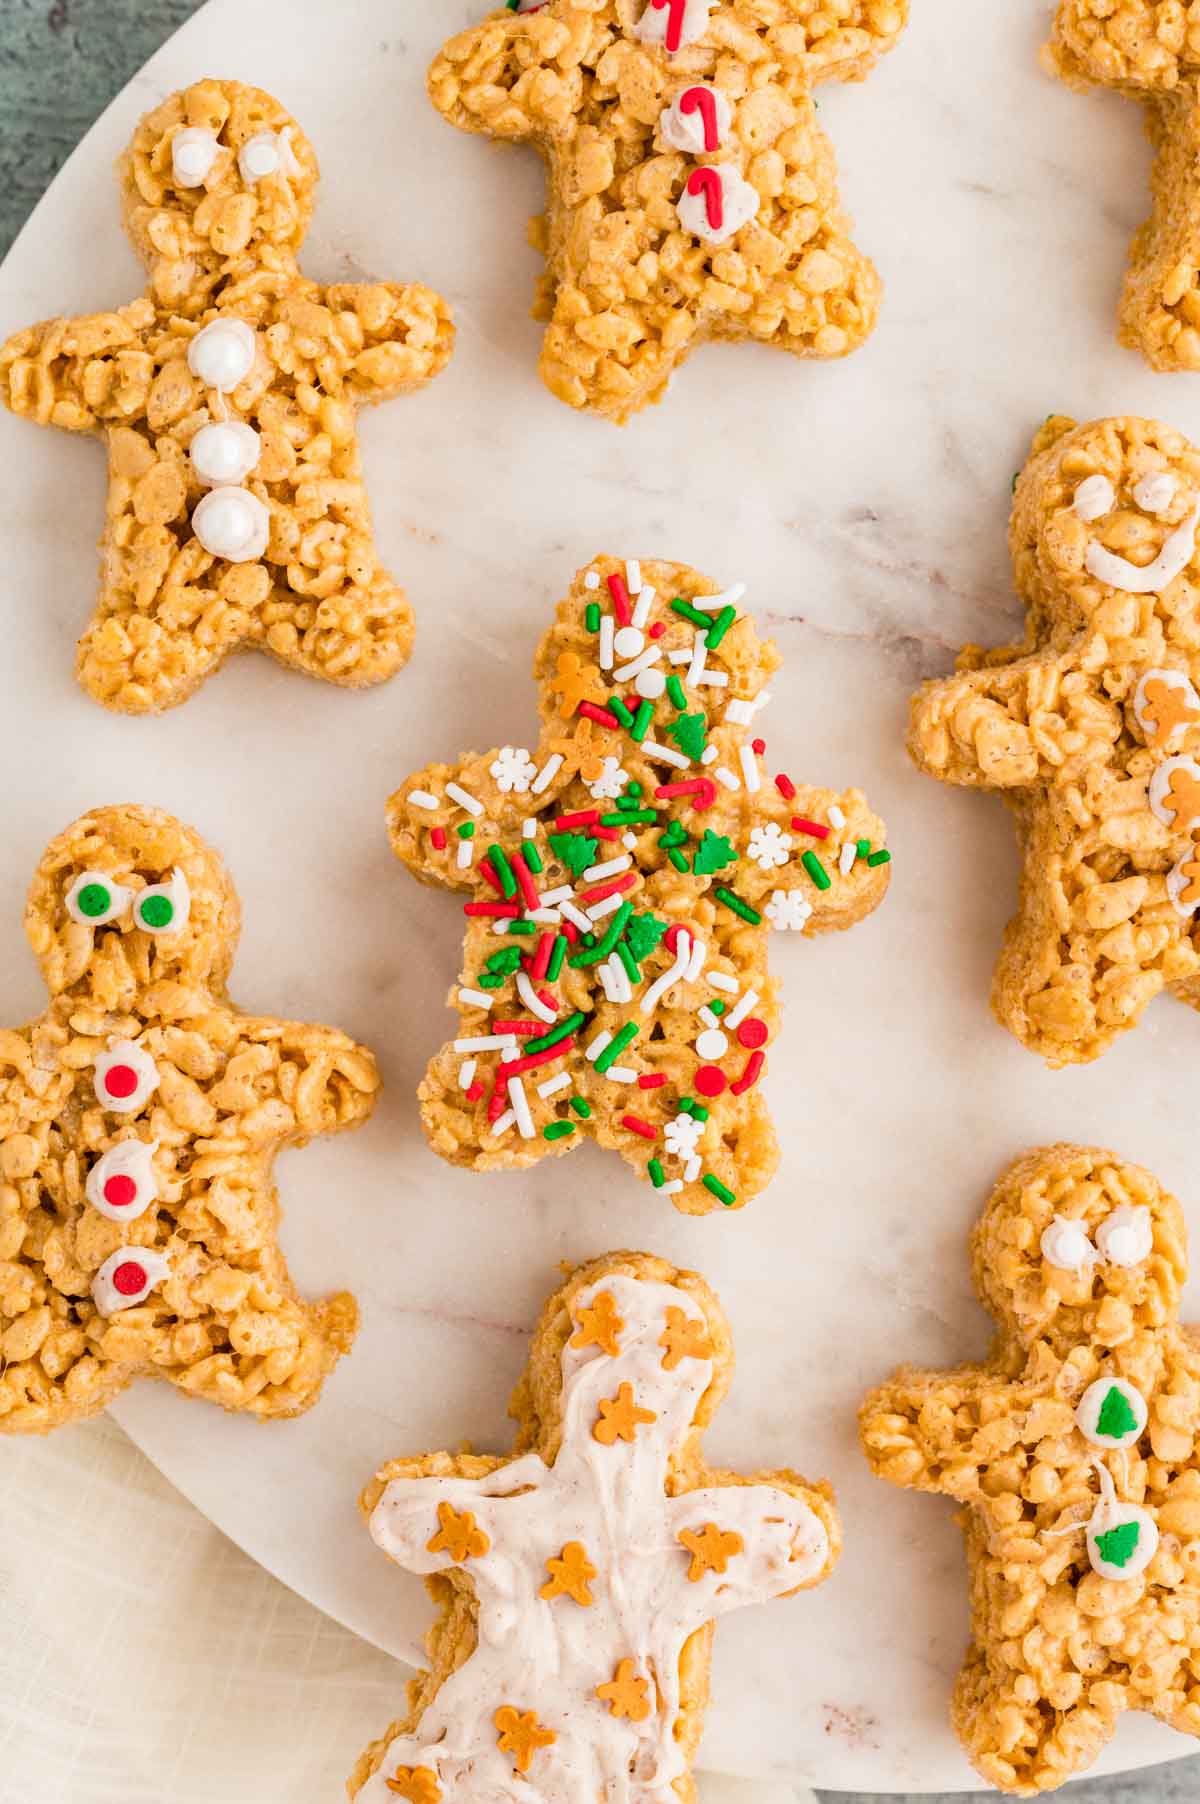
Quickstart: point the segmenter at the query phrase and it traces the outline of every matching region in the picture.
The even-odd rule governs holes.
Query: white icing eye
[[[285,175],[294,176],[300,173],[300,166],[289,143],[291,127],[277,133],[268,130],[256,134],[243,145],[238,156],[239,171],[244,179],[250,186],[282,170]]]
[[[1136,1388],[1122,1379],[1109,1377],[1097,1380],[1085,1391],[1075,1411],[1076,1424],[1087,1441],[1095,1446],[1112,1449],[1131,1446],[1138,1441],[1146,1426],[1148,1411],[1145,1400]]]
[[[112,1220],[131,1221],[142,1215],[159,1194],[152,1161],[159,1142],[146,1143],[135,1139],[122,1142],[105,1153],[90,1169],[85,1184],[85,1191],[89,1202],[99,1213]]]
[[[169,1277],[171,1268],[168,1259],[160,1253],[140,1247],[123,1247],[109,1257],[99,1269],[91,1285],[93,1300],[102,1316],[107,1317],[142,1303],[152,1289]]]
[[[192,524],[196,537],[204,549],[213,555],[235,563],[254,561],[264,556],[270,537],[270,511],[256,496],[241,488],[216,488],[202,498],[193,513]]]
[[[106,1109],[119,1114],[133,1113],[143,1107],[157,1086],[159,1080],[155,1063],[146,1051],[131,1041],[119,1040],[111,1043],[109,1049],[96,1058],[94,1068],[94,1088],[98,1102]]]
[[[196,432],[191,441],[190,456],[194,472],[201,483],[213,487],[239,485],[257,466],[261,457],[261,437],[254,428],[243,422],[230,421],[205,425]]]
[[[176,867],[169,882],[147,888],[138,895],[134,904],[134,918],[136,926],[153,935],[167,935],[182,930],[187,924],[190,914],[190,890],[183,872]]]
[[[732,120],[732,109],[728,100],[720,89],[703,84],[694,84],[682,91],[660,115],[659,130],[663,142],[671,148],[693,155],[712,153],[728,135]]]
[[[65,905],[68,913],[75,922],[94,927],[105,925],[125,912],[132,898],[132,890],[116,883],[105,873],[89,870],[80,874],[71,885],[65,897]]]
[[[223,392],[233,391],[254,367],[257,345],[254,330],[247,322],[236,318],[220,318],[205,326],[190,342],[187,354],[188,368],[205,385]]]
[[[653,701],[659,699],[665,691],[667,678],[659,669],[649,668],[638,673],[634,683],[635,691],[641,698]]]
[[[1122,1204],[1099,1225],[1096,1234],[1096,1242],[1102,1256],[1108,1263],[1123,1268],[1131,1268],[1141,1264],[1153,1249],[1153,1232],[1150,1212],[1147,1207]]]
[[[1140,509],[1154,515],[1161,515],[1170,509],[1178,493],[1178,481],[1171,472],[1156,472],[1141,479],[1133,491],[1133,498]]]
[[[171,142],[173,176],[177,187],[194,188],[203,184],[220,152],[219,139],[211,132],[201,128],[185,128],[175,134]]]
[[[1040,1250],[1047,1263],[1057,1268],[1078,1273],[1097,1263],[1097,1253],[1082,1222],[1056,1215],[1041,1236]]]
[[[1111,512],[1116,503],[1116,493],[1112,482],[1105,476],[1097,474],[1082,481],[1074,493],[1072,507],[1078,517],[1087,522],[1092,522]]]

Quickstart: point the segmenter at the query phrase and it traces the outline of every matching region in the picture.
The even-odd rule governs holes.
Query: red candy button
[[[103,1082],[106,1092],[117,1099],[124,1099],[134,1094],[138,1086],[138,1074],[128,1065],[117,1064],[110,1068],[105,1074]]]
[[[767,1041],[769,1032],[767,1024],[759,1018],[751,1016],[742,1021],[737,1030],[737,1036],[740,1044],[747,1049],[756,1049],[762,1047]]]
[[[124,1207],[133,1203],[137,1198],[138,1188],[133,1178],[124,1174],[116,1174],[108,1179],[104,1185],[103,1194],[106,1201],[114,1207]]]
[[[124,1296],[135,1295],[145,1287],[147,1282],[147,1274],[145,1268],[134,1261],[126,1261],[117,1266],[112,1274],[112,1282],[118,1293]]]
[[[725,1074],[719,1067],[712,1065],[704,1065],[699,1067],[695,1075],[694,1086],[702,1095],[712,1098],[720,1095],[726,1087],[727,1081]]]

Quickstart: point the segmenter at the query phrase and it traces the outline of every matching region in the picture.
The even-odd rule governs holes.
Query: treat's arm
[[[127,421],[134,424],[143,417],[150,376],[142,345],[155,316],[152,304],[144,298],[114,312],[45,321],[15,333],[0,349],[0,398],[12,412],[40,423],[75,431],[92,432]]]
[[[985,788],[1018,789],[1061,773],[1069,755],[1068,739],[1078,733],[1090,759],[1103,758],[1122,732],[1121,710],[1094,694],[1094,686],[1077,671],[1073,655],[1036,654],[1016,661],[960,670],[955,676],[926,683],[913,697],[908,744],[910,754],[921,769],[947,783]]]
[[[354,315],[363,342],[350,370],[349,387],[359,405],[382,401],[423,386],[445,367],[454,346],[454,328],[448,303],[436,292],[422,284],[378,283],[366,284],[334,284],[323,290],[322,302],[337,315]]]
[[[787,864],[763,869],[745,852],[737,867],[737,891],[762,912],[778,890],[802,895],[812,911],[803,930],[808,934],[845,929],[879,907],[888,887],[891,865],[886,853],[886,828],[861,791],[852,789],[840,794],[799,784],[787,798],[773,785],[765,785],[747,799],[749,825],[768,829],[773,824],[792,842]]]
[[[521,850],[523,821],[557,811],[558,798],[578,773],[578,758],[554,751],[552,736],[544,735],[540,747],[529,755],[537,774],[527,789],[501,791],[490,773],[514,747],[494,748],[483,754],[468,754],[455,765],[433,764],[414,774],[391,796],[388,806],[389,835],[396,855],[421,882],[473,893],[480,883],[477,867],[491,844],[500,843],[508,856]],[[471,863],[460,866],[456,851],[462,842],[459,827],[471,827]],[[446,846],[437,851],[430,836],[439,831],[445,836]]]
[[[240,1115],[259,1108],[277,1113],[277,1121],[263,1120],[264,1128],[273,1127],[270,1137],[287,1145],[359,1125],[371,1114],[381,1085],[376,1062],[369,1050],[336,1029],[317,1024],[239,1018],[240,1040],[211,1098],[219,1109]],[[280,1082],[263,1088],[264,1042],[277,1044],[280,1056]]]
[[[804,64],[812,82],[830,79],[857,81],[867,76],[878,57],[892,49],[908,22],[908,0],[895,0],[881,6],[877,0],[851,0],[851,5],[837,7],[835,19],[832,9],[815,9],[809,0],[791,0],[789,10],[810,37]],[[814,28],[814,19],[824,25],[824,29]]]
[[[858,1414],[863,1450],[876,1475],[902,1487],[972,1499],[978,1495],[981,1471],[1005,1450],[996,1436],[1007,1428],[1001,1412],[1011,1393],[995,1372],[968,1365],[955,1372],[928,1372],[906,1367],[868,1396]],[[981,1406],[988,1398],[997,1400],[985,1422]]]
[[[428,93],[435,108],[451,123],[462,129],[512,140],[551,136],[570,127],[579,109],[584,79],[582,64],[598,25],[594,9],[557,4],[524,15],[504,9],[447,42],[434,61],[427,76]]]

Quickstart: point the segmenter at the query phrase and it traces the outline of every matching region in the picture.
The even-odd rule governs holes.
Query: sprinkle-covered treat
[[[297,1297],[276,1240],[279,1206],[271,1169],[277,1149],[356,1125],[370,1114],[379,1082],[372,1054],[332,1028],[243,1015],[229,1002],[225,988],[239,929],[238,900],[219,858],[195,833],[159,810],[114,806],[82,817],[49,846],[32,884],[25,925],[52,999],[44,1015],[20,1030],[0,1030],[0,1431],[44,1431],[97,1412],[137,1375],[166,1377],[185,1391],[262,1418],[293,1415],[315,1403],[324,1377],[353,1340],[358,1318],[354,1299],[344,1292],[313,1306]]]
[[[1134,236],[1119,314],[1121,343],[1141,352],[1155,369],[1165,372],[1200,369],[1200,11],[1190,0],[1059,0],[1053,33],[1043,56],[1048,68],[1074,88],[1110,87],[1143,104],[1147,134],[1155,151],[1151,215]]]
[[[511,745],[420,771],[391,798],[389,820],[395,853],[420,879],[467,895],[464,964],[450,1003],[459,1010],[459,1035],[432,1060],[419,1092],[426,1135],[443,1158],[475,1170],[524,1168],[589,1136],[612,1148],[689,1214],[740,1206],[765,1186],[777,1166],[777,1144],[760,1086],[781,1013],[766,958],[770,930],[814,933],[851,926],[881,903],[890,873],[883,826],[857,789],[836,795],[769,772],[758,724],[779,655],[741,608],[742,584],[724,591],[687,566],[601,558],[579,574],[535,656],[542,727],[536,750]]]
[[[387,679],[408,660],[414,633],[411,604],[377,557],[357,438],[356,409],[416,389],[440,371],[451,351],[453,331],[445,302],[425,286],[384,282],[323,286],[302,275],[296,259],[311,216],[318,173],[314,150],[289,114],[269,94],[235,82],[202,81],[169,99],[142,120],[120,167],[125,228],[150,274],[146,296],[110,313],[47,321],[17,333],[0,350],[0,398],[19,416],[105,439],[110,463],[100,605],[78,648],[78,679],[93,697],[117,711],[145,714],[181,703],[237,646],[251,645],[306,673],[355,688]]]
[[[1184,1732],[1200,1735],[1197,1656],[1200,1614],[1195,1572],[1200,1533],[1200,1343],[1177,1321],[1187,1253],[1182,1210],[1148,1172],[1099,1149],[1060,1145],[1027,1154],[1001,1178],[972,1237],[978,1294],[999,1325],[990,1359],[945,1373],[904,1369],[867,1399],[860,1416],[864,1448],[876,1473],[901,1486],[948,1495],[960,1505],[970,1577],[973,1637],[952,1701],[955,1727],[980,1774],[1002,1790],[1025,1796],[1054,1789],[1091,1765],[1125,1709],[1144,1709]]]
[[[402,1568],[424,1575],[439,1613],[429,1637],[430,1668],[409,1684],[409,1712],[364,1752],[348,1785],[359,1804],[525,1804],[622,1798],[630,1804],[696,1804],[691,1771],[706,1705],[715,1616],[816,1585],[829,1574],[841,1544],[831,1489],[784,1470],[747,1477],[706,1466],[700,1441],[730,1383],[734,1353],[721,1307],[703,1279],[642,1254],[619,1252],[576,1269],[547,1303],[510,1408],[519,1432],[511,1457],[437,1453],[388,1462],[361,1498],[374,1542]]]
[[[875,268],[854,246],[838,200],[833,152],[817,122],[813,88],[824,80],[861,80],[894,43],[907,20],[908,0],[644,0],[555,0],[536,8],[514,1],[446,44],[429,71],[429,92],[437,110],[460,129],[536,145],[547,165],[547,208],[530,235],[546,260],[534,312],[548,323],[540,365],[544,383],[563,401],[620,422],[662,396],[672,374],[694,347],[707,340],[752,339],[804,356],[834,358],[855,350],[874,328],[881,290]]]
[[[1182,434],[1158,422],[1120,417],[1083,426],[1054,415],[1042,427],[1016,489],[1009,537],[1017,587],[1029,610],[1025,642],[991,651],[967,645],[953,677],[927,683],[914,699],[909,747],[919,767],[946,782],[1000,791],[1013,811],[1024,856],[1019,909],[1007,930],[991,996],[1000,1023],[1053,1066],[1085,1062],[1102,1054],[1163,988],[1200,1007],[1200,956],[1195,937],[1200,895],[1200,658],[1192,621],[1199,594],[1200,455]]]

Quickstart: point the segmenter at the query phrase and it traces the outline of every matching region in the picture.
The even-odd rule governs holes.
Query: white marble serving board
[[[422,71],[440,39],[472,18],[475,1],[214,0],[140,74],[75,153],[0,272],[0,333],[47,314],[116,305],[139,291],[139,270],[119,231],[111,166],[138,115],[176,86],[208,73],[257,81],[284,96],[316,143],[326,174],[307,264],[318,276],[423,278],[451,297],[461,336],[450,370],[427,391],[365,418],[366,458],[382,546],[418,608],[417,655],[391,685],[361,697],[307,682],[253,656],[235,661],[184,708],[156,721],[108,716],[74,687],[73,648],[95,591],[104,461],[98,447],[0,416],[2,583],[0,977],[4,1021],[38,1011],[43,995],[19,928],[25,886],[47,840],[86,806],[135,798],[177,811],[223,849],[242,893],[247,921],[233,991],[246,1008],[338,1023],[378,1049],[388,1090],[366,1131],[283,1158],[284,1242],[303,1290],[354,1287],[364,1330],[315,1411],[298,1423],[256,1427],[147,1383],[119,1403],[117,1417],[176,1484],[241,1545],[307,1597],[401,1658],[414,1658],[428,1614],[423,1590],[374,1552],[355,1511],[356,1490],[386,1456],[443,1445],[506,1446],[505,1402],[557,1262],[636,1245],[703,1269],[724,1297],[739,1345],[740,1376],[708,1444],[715,1460],[746,1466],[793,1463],[838,1485],[847,1547],[835,1579],[818,1592],[729,1619],[720,1632],[703,1760],[711,1767],[845,1788],[942,1789],[973,1783],[947,1725],[947,1695],[967,1634],[962,1556],[949,1505],[890,1491],[867,1474],[853,1419],[860,1393],[899,1360],[950,1363],[982,1353],[989,1329],[970,1292],[963,1239],[999,1167],[1020,1148],[1061,1137],[1108,1142],[1196,1201],[1193,1108],[1176,1073],[1200,1048],[1200,1021],[1166,1000],[1097,1067],[1050,1075],[991,1022],[986,990],[1017,867],[1001,805],[919,780],[902,751],[907,694],[968,638],[997,642],[1017,629],[1004,540],[1010,476],[1045,413],[1158,412],[1200,437],[1200,384],[1152,375],[1113,342],[1113,305],[1148,166],[1137,110],[1113,97],[1078,98],[1039,73],[1036,51],[1049,8],[918,0],[907,36],[867,85],[821,92],[851,212],[889,287],[878,335],[847,363],[808,366],[763,349],[716,347],[697,354],[667,400],[624,431],[568,412],[540,387],[525,220],[542,193],[538,159],[454,133],[425,104]],[[522,1176],[472,1177],[441,1164],[424,1146],[413,1089],[450,1022],[441,1005],[457,965],[461,917],[447,896],[417,887],[391,858],[382,823],[387,793],[424,760],[530,735],[532,648],[573,569],[598,550],[683,559],[748,592],[787,659],[765,727],[774,764],[822,784],[861,783],[890,822],[895,881],[883,911],[845,937],[777,946],[791,1005],[766,1086],[784,1149],[775,1185],[745,1212],[688,1221],[592,1147]],[[1193,1745],[1139,1719],[1124,1722],[1101,1771],[1162,1759]]]

